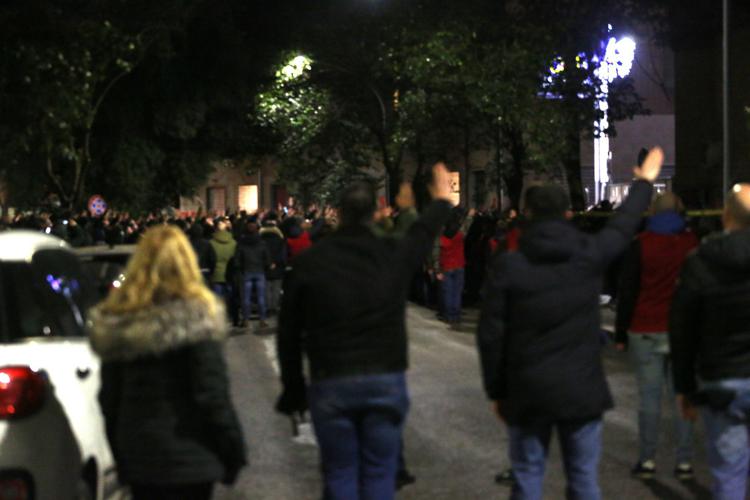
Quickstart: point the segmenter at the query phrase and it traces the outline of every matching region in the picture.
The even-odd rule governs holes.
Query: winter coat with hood
[[[260,235],[268,250],[271,262],[276,265],[271,269],[267,270],[266,275],[267,279],[272,280],[279,280],[283,278],[287,262],[287,246],[283,234],[279,228],[274,225],[266,225],[260,229]]]
[[[707,240],[685,261],[677,289],[673,297],[669,323],[670,351],[672,356],[675,388],[677,393],[690,395],[696,391],[698,378],[709,381],[733,378],[750,378],[750,229],[745,229]]]
[[[240,239],[237,245],[234,258],[237,272],[243,275],[250,273],[265,273],[265,271],[270,265],[270,255],[264,241],[257,232],[244,234]]]
[[[642,212],[648,208],[652,191],[650,182],[636,181],[620,210],[598,234],[584,234],[567,221],[560,219],[534,221],[527,227],[521,237],[519,251],[499,254],[488,278],[478,332],[478,342],[485,390],[489,399],[503,401],[501,408],[510,425],[523,425],[538,421],[591,419],[600,417],[613,403],[604,372],[601,355],[599,296],[604,272],[611,261],[626,249],[639,225]]]
[[[217,300],[212,313],[208,305],[196,300],[175,299],[133,312],[115,314],[95,307],[90,314],[90,330],[92,346],[102,360],[102,384],[99,399],[105,419],[108,439],[117,463],[120,481],[126,484],[176,484],[223,481],[232,482],[247,459],[241,428],[230,400],[227,372],[220,343],[226,336],[226,322],[223,307]]]
[[[616,342],[627,344],[629,331],[638,334],[667,333],[669,308],[680,271],[686,257],[698,244],[698,239],[691,231],[687,230],[685,220],[679,213],[670,210],[657,213],[648,220],[646,231],[638,235],[623,259],[620,275],[620,282],[618,294],[616,325]]]
[[[226,230],[222,230],[214,232],[211,242],[216,255],[216,264],[212,279],[212,283],[223,283],[227,282],[227,266],[230,259],[234,256],[236,249],[236,241],[230,232]]]

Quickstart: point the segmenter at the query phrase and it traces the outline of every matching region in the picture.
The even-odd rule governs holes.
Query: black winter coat
[[[287,245],[282,232],[277,228],[262,228],[260,232],[261,237],[268,250],[270,260],[274,267],[266,271],[266,277],[270,280],[279,280],[283,278],[287,263]]]
[[[234,256],[236,270],[240,276],[247,273],[265,273],[271,262],[270,256],[267,248],[264,242],[258,234],[249,235],[247,234],[238,240]]]
[[[537,421],[596,418],[613,406],[601,359],[599,298],[604,273],[610,262],[626,249],[637,229],[643,212],[649,206],[652,190],[650,182],[638,181],[631,188],[630,195],[620,210],[598,234],[584,234],[565,220],[538,221],[529,225],[522,234],[519,251],[499,254],[488,279],[478,332],[478,342],[485,390],[490,400],[501,400],[504,415],[511,424],[524,424]]]
[[[198,264],[205,279],[209,283],[215,269],[217,257],[214,248],[206,238],[197,238],[189,240],[196,254],[198,260]]]
[[[677,289],[673,297],[670,315],[669,334],[675,387],[676,393],[690,395],[697,391],[697,378],[709,381],[731,378],[750,378],[750,228],[707,240],[685,261]]]
[[[433,243],[450,212],[450,202],[433,202],[402,239],[378,238],[368,226],[343,227],[298,256],[293,269],[286,277],[279,322],[278,351],[284,392],[277,407],[285,412],[303,409],[305,397],[305,383],[302,367],[303,334],[313,380],[356,375],[405,371],[407,367],[407,348],[405,310],[407,290],[413,276],[432,249]]]
[[[127,484],[177,484],[220,481],[233,482],[239,470],[246,462],[246,453],[242,432],[229,395],[229,385],[220,342],[226,336],[225,313],[217,302],[215,314],[210,314],[206,306],[196,301],[177,300],[129,314],[107,314],[97,308],[91,311],[91,339],[93,347],[103,360],[100,402],[105,419],[107,434],[117,465],[120,482]]]

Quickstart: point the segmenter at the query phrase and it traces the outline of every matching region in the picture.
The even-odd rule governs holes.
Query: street
[[[411,363],[409,381],[412,404],[405,431],[406,461],[418,481],[399,492],[398,499],[459,499],[506,498],[509,488],[494,483],[494,475],[508,465],[506,431],[491,412],[481,387],[478,361],[473,335],[478,313],[470,310],[461,330],[453,330],[437,320],[432,311],[411,305],[408,312]],[[274,358],[274,337],[240,333],[229,340],[227,350],[233,396],[245,433],[251,465],[243,471],[234,488],[219,487],[216,499],[318,500],[321,492],[316,448],[312,445],[293,442],[291,421],[272,410],[280,388]],[[625,354],[618,354],[610,345],[605,355],[607,373],[617,406],[606,414],[600,476],[604,499],[678,499],[711,498],[700,423],[696,439],[696,481],[683,485],[672,477],[673,464],[671,408],[665,408],[663,425],[665,442],[659,447],[657,478],[646,482],[631,479],[629,472],[637,457],[637,398],[635,382]],[[557,445],[553,440],[545,482],[545,498],[564,498],[565,481]],[[611,312],[604,310],[604,327],[612,322]]]

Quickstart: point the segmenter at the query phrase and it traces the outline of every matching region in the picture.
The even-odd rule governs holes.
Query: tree
[[[11,164],[15,169],[4,172],[6,180],[12,184],[15,174],[24,169],[44,174],[55,193],[66,207],[71,207],[80,202],[92,162],[91,140],[94,125],[102,105],[114,86],[133,69],[140,51],[141,39],[121,33],[107,20],[69,18],[51,5],[44,5],[34,24],[38,29],[20,36],[11,29],[12,39],[5,38],[0,54],[0,72],[4,75],[0,96],[6,112],[1,119],[5,135],[12,135]],[[23,15],[9,16],[7,12],[3,19],[6,28],[10,21],[21,22]]]

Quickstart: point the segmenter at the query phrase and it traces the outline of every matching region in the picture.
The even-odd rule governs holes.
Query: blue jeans
[[[228,317],[233,321],[235,321],[234,312],[232,306],[232,286],[228,283],[213,283],[211,287],[214,293],[218,296],[224,301]]]
[[[329,500],[389,500],[395,498],[395,481],[403,424],[409,405],[405,376],[403,372],[375,375],[355,376],[314,381],[310,386],[308,394],[311,415],[320,450],[324,481],[324,499]]]
[[[243,316],[244,320],[249,321],[251,316],[253,290],[255,290],[258,305],[259,317],[261,321],[266,320],[266,278],[264,272],[258,273],[245,273],[242,278],[241,296]]]
[[[715,410],[707,407],[702,410],[706,432],[708,461],[713,479],[713,499],[718,500],[742,500],[746,498],[747,479],[750,462],[750,452],[748,427],[750,420],[750,379],[728,379],[701,383],[701,389],[717,388],[735,390],[736,395],[726,410]]]
[[[585,421],[562,421],[532,424],[521,426],[509,426],[511,463],[516,481],[511,491],[511,500],[541,500],[543,493],[543,480],[552,430],[556,427],[561,448],[567,481],[566,497],[570,499],[583,500],[599,500],[601,495],[598,483],[598,466],[601,450],[601,437],[602,423],[601,419]]]
[[[672,380],[672,370],[669,349],[668,334],[663,333],[636,334],[630,332],[628,346],[635,371],[639,394],[639,412],[638,417],[640,446],[639,447],[639,461],[654,460],[656,455],[662,406],[662,395],[666,389],[668,401],[675,402],[674,387]],[[678,463],[691,463],[693,447],[693,428],[692,423],[682,418],[675,405],[674,416],[676,443],[676,461]]]
[[[442,292],[442,298],[445,318],[449,321],[456,321],[460,320],[462,303],[462,294],[464,286],[464,269],[458,269],[445,272],[441,288]]]

